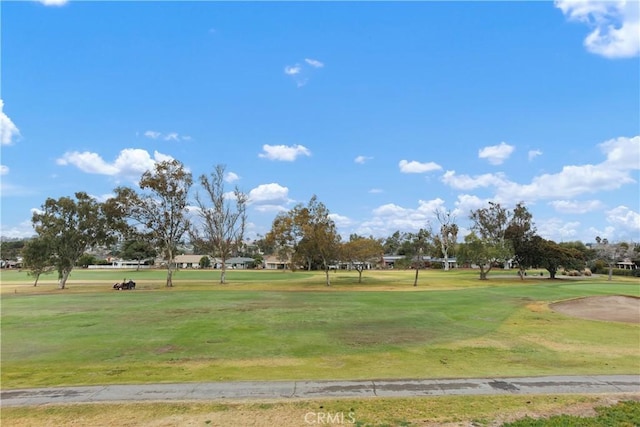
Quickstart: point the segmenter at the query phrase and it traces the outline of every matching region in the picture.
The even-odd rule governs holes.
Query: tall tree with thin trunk
[[[179,161],[173,159],[156,163],[153,170],[144,172],[139,182],[140,192],[127,187],[119,187],[115,189],[116,196],[109,202],[113,209],[119,211],[133,222],[133,227],[142,229],[140,231],[149,235],[156,247],[160,249],[166,262],[167,270],[166,286],[171,287],[177,252],[177,248],[190,227],[190,223],[187,210],[188,204],[189,191],[192,185],[192,176]]]
[[[221,268],[220,283],[224,284],[226,280],[226,260],[230,258],[237,253],[243,243],[243,238],[247,221],[246,206],[249,197],[236,187],[232,194],[225,192],[225,165],[217,165],[209,177],[205,175],[200,175],[200,183],[205,192],[204,196],[196,195],[196,202],[198,206],[198,214],[201,220],[199,224],[193,226],[190,232],[191,240],[202,248],[206,248],[212,255],[220,260]]]
[[[292,259],[295,249],[297,238],[294,234],[293,217],[291,212],[281,212],[273,219],[271,230],[265,235],[264,240],[266,246],[272,249],[279,261],[286,265],[288,264],[292,272],[296,270],[296,264]]]
[[[447,271],[450,269],[449,257],[452,253],[456,245],[459,228],[451,211],[435,210],[436,217],[440,224],[440,229],[437,237],[440,244],[440,248],[444,259],[444,270]]]
[[[368,264],[375,262],[378,262],[383,254],[383,249],[381,241],[372,237],[367,238],[356,235],[351,235],[350,240],[342,245],[342,258],[349,263],[359,274],[358,283],[362,283],[362,275]]]
[[[47,274],[53,272],[52,263],[53,265],[51,246],[47,239],[41,238],[35,238],[28,241],[23,248],[22,253],[24,266],[27,268],[29,275],[35,278],[33,287],[37,286],[39,278],[42,274]]]
[[[330,279],[329,272],[331,263],[335,261],[339,258],[341,243],[341,239],[334,222],[329,215],[330,213],[324,204],[318,201],[316,196],[314,195],[306,207],[302,209],[303,216],[308,218],[306,223],[301,224],[303,234],[311,243],[312,248],[307,250],[314,251],[316,255],[320,260],[325,273],[326,285],[330,287]]]
[[[464,258],[480,266],[480,280],[486,280],[488,275],[494,264],[501,263],[506,264],[512,255],[512,249],[510,244],[506,238],[506,232],[510,219],[510,213],[498,203],[493,202],[489,202],[489,206],[471,212],[470,217],[473,223],[472,228],[473,233],[465,238],[465,249]]]
[[[432,246],[431,244],[432,236],[430,229],[421,229],[416,233],[406,233],[404,237],[405,239],[403,246],[404,248],[404,255],[411,260],[411,265],[415,270],[413,286],[418,286],[419,271],[425,266],[424,256],[431,252]]]
[[[539,259],[538,246],[532,242],[536,230],[532,220],[532,215],[521,201],[515,207],[505,232],[505,239],[510,242],[513,252],[513,260],[517,263],[519,271],[518,273],[521,279],[524,280],[525,270],[537,263]]]
[[[107,244],[114,241],[114,232],[108,227],[109,219],[103,205],[84,192],[77,192],[74,199],[67,197],[56,199],[48,198],[40,211],[32,215],[32,223],[39,237],[48,243],[54,266],[58,272],[58,284],[60,289],[65,289],[67,280],[77,261],[91,247],[101,244]]]

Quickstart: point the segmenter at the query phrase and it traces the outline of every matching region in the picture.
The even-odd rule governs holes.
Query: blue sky
[[[32,236],[30,217],[48,199],[85,191],[103,201],[117,185],[133,186],[154,161],[175,157],[196,176],[210,173],[217,164],[227,165],[229,191],[236,185],[250,196],[248,236],[266,234],[275,215],[315,196],[328,207],[343,237],[353,233],[379,237],[436,225],[435,210],[451,210],[466,235],[469,212],[494,200],[511,209],[520,200],[531,210],[539,235],[557,241],[592,241],[596,235],[613,240],[640,240],[640,23],[638,2],[569,1],[537,2],[104,2],[45,1],[1,2],[2,70],[0,127],[1,155],[1,234],[6,237]]]

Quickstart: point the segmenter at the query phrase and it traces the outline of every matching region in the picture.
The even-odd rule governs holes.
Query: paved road
[[[23,406],[49,404],[112,402],[123,401],[172,401],[238,399],[295,399],[330,398],[396,397],[459,395],[595,393],[640,393],[640,375],[611,375],[607,376],[561,376],[469,379],[332,381],[287,381],[265,382],[252,381],[234,382],[91,386],[10,390],[0,391],[0,406]]]

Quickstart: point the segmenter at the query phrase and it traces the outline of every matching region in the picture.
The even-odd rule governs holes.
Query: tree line
[[[173,286],[174,260],[180,244],[188,239],[201,254],[216,257],[221,265],[220,283],[226,283],[226,261],[243,249],[246,228],[248,196],[236,186],[231,193],[225,189],[225,165],[216,165],[211,173],[199,176],[200,189],[195,193],[195,203],[190,203],[193,176],[178,159],[156,163],[153,169],[143,173],[136,188],[120,186],[114,189],[114,196],[101,203],[84,192],[76,192],[75,197],[47,198],[40,211],[33,213],[32,222],[37,235],[22,247],[23,260],[31,275],[37,277],[51,270],[57,271],[59,288],[63,289],[72,270],[90,248],[125,242],[126,254],[132,259],[142,260],[160,254],[167,269],[166,287]],[[384,239],[352,234],[344,243],[326,206],[314,195],[307,204],[298,204],[290,210],[276,215],[269,232],[258,240],[259,247],[267,254],[272,254],[292,268],[319,269],[325,271],[326,285],[331,286],[329,271],[339,262],[345,262],[359,273],[359,283],[368,265],[378,263],[384,254],[403,255],[408,267],[415,268],[414,287],[418,284],[419,271],[426,266],[426,260],[433,256],[442,260],[442,268],[448,271],[451,257],[460,265],[474,265],[479,269],[480,279],[486,280],[491,269],[511,261],[518,266],[520,276],[524,278],[525,270],[534,267],[547,269],[551,278],[555,277],[560,268],[581,270],[587,261],[598,258],[606,262],[610,274],[617,261],[625,257],[638,257],[638,245],[623,243],[611,243],[597,237],[595,249],[590,249],[580,242],[557,243],[537,235],[532,216],[523,203],[518,203],[512,211],[494,202],[469,213],[471,232],[458,243],[459,228],[451,211],[434,211],[438,224],[435,230],[429,223],[417,232],[396,232]]]

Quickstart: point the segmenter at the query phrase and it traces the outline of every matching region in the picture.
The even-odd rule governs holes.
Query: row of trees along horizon
[[[84,192],[76,192],[74,197],[48,198],[40,210],[31,216],[36,236],[26,241],[21,251],[23,266],[37,280],[42,273],[57,271],[59,288],[63,289],[72,270],[91,248],[124,242],[129,251],[143,257],[158,254],[164,259],[167,271],[166,287],[173,286],[174,260],[180,246],[188,239],[197,253],[215,257],[221,265],[219,283],[226,284],[226,261],[247,249],[244,237],[247,220],[248,195],[235,186],[231,198],[225,188],[225,165],[216,165],[209,175],[203,174],[198,178],[201,189],[195,193],[194,204],[188,199],[194,180],[182,163],[175,159],[156,163],[153,170],[143,172],[137,189],[122,186],[114,189],[114,196],[104,202],[99,202]],[[442,259],[441,269],[449,270],[449,258],[455,255],[457,264],[478,266],[480,280],[485,280],[492,268],[510,261],[518,266],[520,277],[530,268],[545,268],[553,280],[560,269],[584,270],[587,263],[597,260],[608,267],[610,280],[613,268],[619,260],[627,258],[639,259],[639,245],[624,242],[614,243],[598,238],[594,247],[590,248],[580,242],[557,243],[537,235],[532,216],[521,201],[511,211],[494,202],[483,208],[470,212],[471,232],[459,244],[456,220],[450,211],[436,210],[435,215],[439,223],[436,231],[428,224],[417,232],[396,232],[384,240],[352,234],[344,243],[326,206],[314,195],[307,204],[298,204],[290,210],[276,215],[270,231],[256,241],[262,251],[296,268],[324,270],[326,285],[330,286],[329,270],[337,262],[348,262],[359,274],[359,283],[366,264],[379,261],[383,254],[403,255],[415,272],[414,286],[418,285],[419,269],[426,267],[425,258],[433,257]]]

